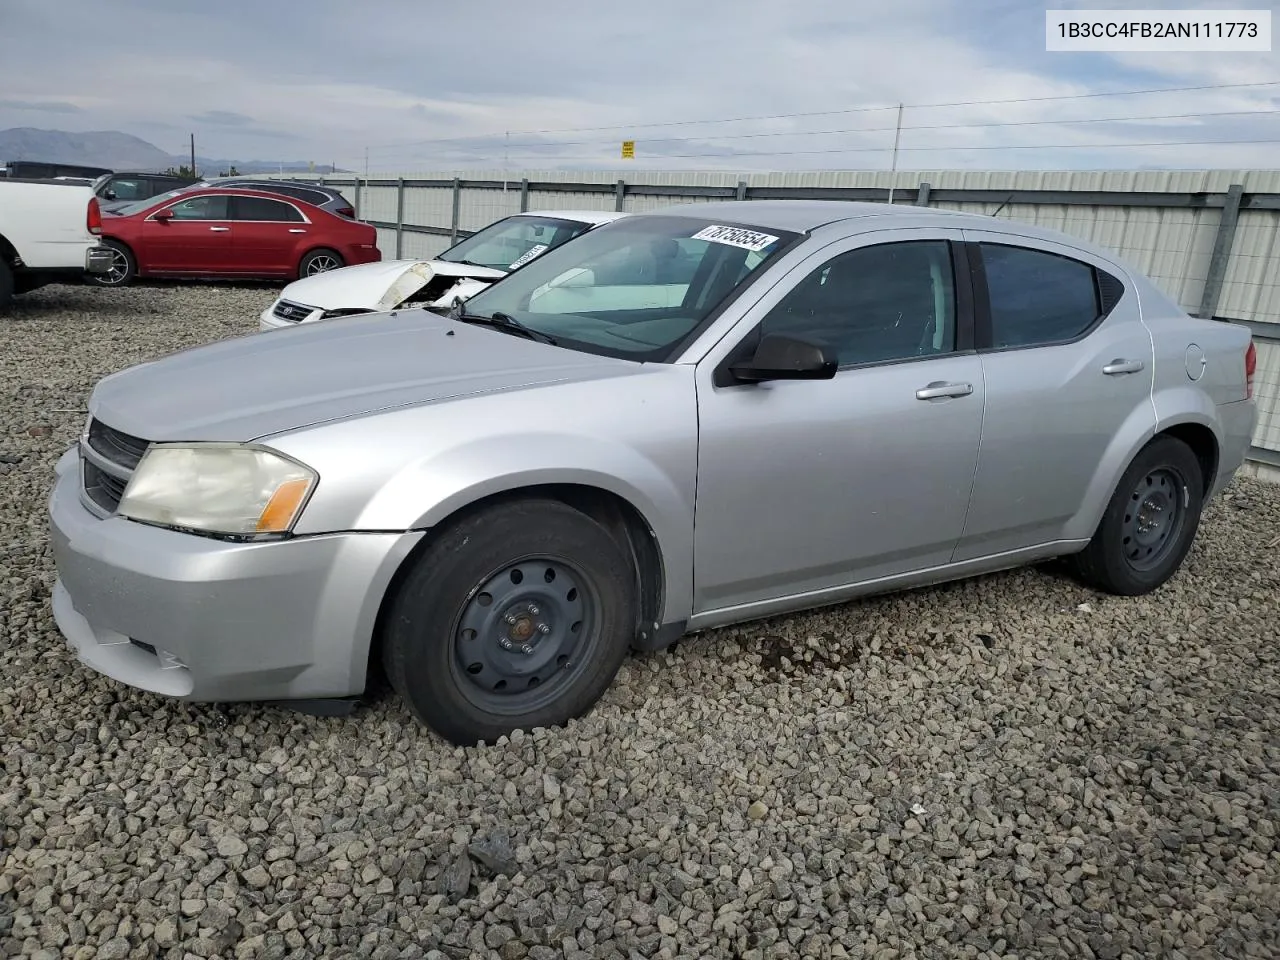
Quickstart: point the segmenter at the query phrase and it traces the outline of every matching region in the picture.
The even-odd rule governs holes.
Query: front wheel
[[[1089,585],[1113,594],[1131,596],[1150,593],[1170,579],[1181,566],[1196,537],[1207,487],[1198,459],[1188,445],[1172,436],[1159,436],[1142,448],[1122,477],[1089,545],[1069,560],[1077,575]]]
[[[326,249],[312,250],[302,258],[299,267],[299,279],[341,268],[345,265],[344,259],[335,251]]]
[[[11,269],[4,259],[0,257],[0,311],[7,309],[10,305],[15,291],[15,279]]]
[[[111,263],[106,272],[88,274],[89,281],[96,285],[111,287],[120,287],[128,285],[136,277],[137,269],[136,261],[131,251],[123,244],[111,239],[102,240],[102,245],[109,248],[112,253]]]
[[[611,534],[583,513],[555,500],[524,500],[497,505],[450,526],[413,565],[393,599],[382,640],[383,665],[390,683],[420,721],[457,746],[489,743],[517,729],[558,726],[589,711],[608,688],[627,654],[636,626],[635,575],[628,560]]]

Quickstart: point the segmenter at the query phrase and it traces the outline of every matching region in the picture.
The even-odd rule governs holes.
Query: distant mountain
[[[97,131],[80,133],[32,128],[0,129],[0,164],[10,161],[26,160],[88,165],[140,172],[158,172],[190,163],[190,155],[171,155],[141,138],[118,131]],[[241,174],[309,171],[310,165],[305,161],[232,160],[196,156],[199,175],[216,175],[233,167]],[[316,165],[315,173],[335,172],[332,167]]]

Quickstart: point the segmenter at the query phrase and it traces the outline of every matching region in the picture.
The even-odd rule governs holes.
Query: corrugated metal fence
[[[847,171],[744,174],[690,171],[668,172],[647,171],[635,182],[618,179],[616,172],[519,171],[488,170],[366,178],[348,176],[306,177],[345,190],[362,219],[377,225],[384,257],[428,258],[492,221],[524,210],[571,209],[646,211],[678,203],[710,200],[835,199],[921,204],[1023,221],[1058,230],[1104,246],[1147,274],[1192,314],[1246,322],[1254,331],[1259,357],[1257,382],[1260,416],[1247,472],[1280,481],[1280,170],[1053,172],[970,172],[966,171],[868,172]]]

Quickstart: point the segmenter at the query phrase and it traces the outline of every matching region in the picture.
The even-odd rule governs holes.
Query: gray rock
[[[490,832],[481,839],[468,845],[468,854],[492,874],[515,874],[519,869],[509,835],[503,830],[495,830]]]
[[[437,887],[438,891],[454,902],[466,895],[471,883],[472,871],[470,858],[464,855],[456,857],[441,871]]]

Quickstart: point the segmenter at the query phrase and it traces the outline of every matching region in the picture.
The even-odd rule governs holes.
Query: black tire
[[[14,293],[14,278],[13,273],[8,263],[0,258],[0,311],[6,310],[11,304]]]
[[[1196,537],[1207,490],[1200,463],[1188,444],[1171,436],[1157,436],[1142,449],[1124,473],[1088,546],[1081,552],[1067,559],[1075,574],[1088,585],[1115,595],[1134,596],[1150,593],[1164,584],[1179,570]]]
[[[99,286],[116,288],[126,286],[134,281],[137,275],[136,259],[129,247],[118,241],[109,238],[102,241],[102,245],[111,249],[113,253],[113,263],[107,273],[91,273],[86,276],[90,283]]]
[[[381,639],[383,664],[388,680],[418,720],[455,745],[487,744],[517,729],[559,726],[588,712],[610,686],[634,639],[637,613],[634,571],[619,544],[605,529],[583,513],[555,500],[531,499],[498,504],[450,525],[412,565],[392,600]]]
[[[345,260],[340,254],[333,250],[325,248],[309,251],[300,261],[298,272],[299,279],[325,272],[345,266]]]

